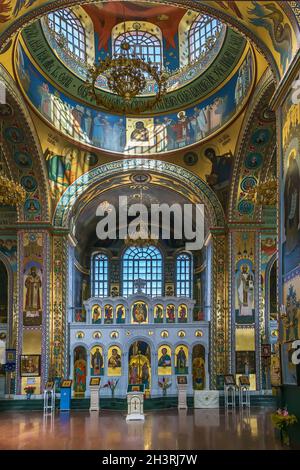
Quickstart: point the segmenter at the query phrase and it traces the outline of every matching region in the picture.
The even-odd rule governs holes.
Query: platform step
[[[13,400],[4,399],[0,401],[0,411],[5,411],[9,410],[16,411],[43,410],[43,399],[17,400],[19,399]],[[168,396],[166,397],[158,397],[145,399],[144,404],[144,409],[145,411],[176,408],[178,404],[177,396]],[[101,409],[123,411],[127,409],[127,400],[124,398],[100,398],[100,405]],[[271,395],[251,395],[250,398],[251,402],[251,406],[260,407],[269,407],[276,408],[276,397]],[[89,410],[90,402],[89,398],[73,398],[71,401],[71,410]],[[193,397],[188,397],[187,403],[189,408],[193,408]],[[220,407],[224,407],[224,397],[220,396]],[[57,398],[56,403],[56,408],[59,409],[59,401]],[[237,397],[237,405],[238,403],[238,395]]]

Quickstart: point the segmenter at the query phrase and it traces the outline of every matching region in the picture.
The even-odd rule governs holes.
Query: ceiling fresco
[[[279,77],[283,75],[298,49],[299,41],[299,26],[288,2],[277,2],[267,1],[263,3],[254,1],[203,1],[195,0],[193,4],[193,9],[210,13],[219,16],[231,25],[239,29],[257,44],[269,60],[275,73]],[[83,3],[87,4],[99,3],[105,5],[109,2],[104,2],[65,0],[57,2],[42,0],[18,0],[14,2],[10,0],[3,0],[0,12],[0,44],[4,45],[16,32],[20,28],[35,17],[40,16],[51,10]],[[178,0],[173,4],[190,9],[190,2],[186,0]],[[152,1],[152,5],[160,4],[165,2]]]

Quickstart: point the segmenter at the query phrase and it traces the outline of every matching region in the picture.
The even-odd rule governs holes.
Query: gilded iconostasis
[[[39,395],[48,378],[72,377],[75,396],[83,397],[90,377],[115,378],[124,394],[128,384],[143,383],[149,394],[159,393],[158,381],[163,377],[186,375],[190,378],[190,390],[223,389],[224,374],[249,375],[252,390],[268,390],[282,383],[297,383],[297,372],[291,361],[292,342],[300,337],[300,155],[300,104],[293,99],[291,85],[296,76],[299,53],[299,11],[294,2],[216,1],[189,2],[178,0],[175,7],[158,0],[150,3],[127,1],[60,2],[58,13],[53,3],[43,0],[3,0],[0,6],[0,76],[6,87],[6,98],[0,109],[5,174],[21,185],[26,194],[24,203],[16,208],[0,206],[0,277],[6,287],[0,294],[0,343],[1,373],[13,394],[23,394],[29,378],[34,378],[35,393]],[[180,296],[176,283],[177,258],[186,240],[158,241],[161,252],[161,290],[152,296],[140,285],[124,294],[124,242],[96,241],[94,217],[97,203],[113,204],[122,192],[133,202],[142,197],[146,203],[202,203],[206,206],[205,246],[192,254],[191,291]],[[146,109],[158,90],[150,75],[145,77],[145,91],[122,110],[118,95],[110,91],[108,77],[100,73],[95,84],[95,95],[87,89],[88,69],[96,62],[118,53],[125,38],[151,49],[151,59],[168,72],[167,90],[161,101]],[[93,292],[93,256],[97,251],[108,258],[109,285],[104,292]],[[210,30],[209,40],[200,54],[197,46],[199,23],[204,19]],[[276,180],[272,199],[259,200],[258,195],[263,185]],[[15,361],[9,377],[4,369],[6,348],[15,351]],[[69,20],[79,28],[72,43],[63,27]],[[270,345],[269,357],[262,354],[264,345]],[[279,348],[283,366],[281,372]]]

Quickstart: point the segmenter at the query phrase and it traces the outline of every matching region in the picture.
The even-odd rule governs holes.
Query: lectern
[[[72,380],[68,379],[64,379],[61,383],[60,390],[61,388],[60,408],[61,411],[69,411],[71,407],[71,394]]]
[[[178,409],[187,409],[187,386],[188,388],[187,380],[187,376],[177,376],[178,399]]]
[[[90,385],[89,383],[90,391],[90,406],[89,411],[99,411],[100,407],[99,402],[100,379],[100,377],[92,377],[90,380]]]
[[[130,385],[128,388],[127,395],[128,413],[125,421],[144,421],[145,417],[144,416],[144,411],[143,407],[144,401],[144,385],[140,384],[135,385]]]

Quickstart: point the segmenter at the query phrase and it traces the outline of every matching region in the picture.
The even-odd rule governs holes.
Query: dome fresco
[[[249,49],[239,69],[224,86],[209,97],[191,107],[182,108],[174,113],[135,117],[118,115],[88,107],[60,92],[38,71],[25,53],[23,48],[19,45],[17,65],[19,79],[25,93],[38,112],[57,130],[81,143],[101,149],[114,152],[121,152],[125,154],[151,154],[177,150],[198,142],[219,130],[231,120],[242,107],[250,92],[253,79],[253,58],[251,49]]]
[[[102,150],[130,155],[147,155],[175,151],[195,144],[219,131],[241,111],[250,94],[255,76],[255,62],[251,47],[242,36],[212,17],[188,10],[168,6],[156,7],[142,5],[138,11],[128,2],[123,16],[118,13],[114,5],[106,4],[101,10],[97,4],[55,12],[28,26],[23,32],[16,50],[16,70],[22,90],[40,115],[57,130],[76,141]],[[127,40],[134,53],[169,71],[169,79],[167,93],[155,108],[138,115],[134,112],[136,102],[147,101],[155,89],[148,76],[144,95],[133,100],[132,111],[118,114],[99,107],[88,92],[86,85],[87,66],[119,51],[123,40]],[[104,76],[99,78],[98,91],[109,101],[111,109],[118,97],[107,89]],[[100,28],[100,24],[109,25],[110,34]],[[163,19],[172,17],[172,26]]]

